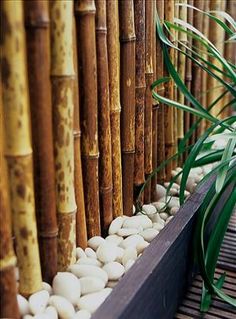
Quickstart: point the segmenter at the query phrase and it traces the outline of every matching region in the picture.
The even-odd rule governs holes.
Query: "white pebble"
[[[154,205],[150,204],[146,205],[143,205],[142,207],[142,211],[146,213],[148,216],[156,213],[156,207]]]
[[[127,261],[131,259],[136,260],[137,258],[137,251],[134,247],[130,246],[132,247],[127,247],[124,252],[122,259],[122,263],[124,266],[127,262]]]
[[[109,281],[108,282],[106,286],[106,287],[111,288],[113,288],[118,284],[119,280],[117,280],[111,281],[113,280]]]
[[[133,216],[135,213],[136,209],[134,205],[133,206]]]
[[[116,233],[120,236],[125,237],[136,234],[140,231],[136,228],[121,228],[123,229],[118,229],[120,230]]]
[[[65,298],[61,296],[54,295],[50,297],[49,302],[50,305],[56,308],[57,312],[59,315],[60,319],[70,319],[74,316],[75,312],[73,305],[66,299]]]
[[[98,266],[99,267],[101,266],[101,262],[94,258],[86,257],[82,258],[81,258],[75,263],[79,264],[90,265]]]
[[[159,212],[164,210],[166,206],[167,205],[163,202],[157,201],[159,202],[155,202],[151,203],[153,204],[154,207],[155,205],[156,210]]]
[[[98,247],[97,252],[97,257],[101,262],[106,263],[113,261],[117,258],[117,247],[115,244],[111,243],[105,241],[105,242]]]
[[[43,290],[49,291],[48,292],[50,296],[52,293],[52,289],[51,285],[46,282],[42,282],[42,286]]]
[[[165,226],[161,223],[153,223],[153,228],[159,231],[161,231],[164,227]]]
[[[110,242],[118,246],[123,241],[123,237],[116,235],[110,235],[108,236],[104,239],[108,242]]]
[[[167,213],[163,212],[164,213],[160,213],[160,218],[165,221],[166,221],[169,216]]]
[[[50,317],[50,319],[58,319],[58,316],[56,308],[52,306],[48,306],[45,311],[45,313],[49,315]]]
[[[134,229],[139,227],[142,226],[144,230],[145,229],[151,227],[152,227],[152,222],[147,216],[143,215],[139,215],[137,216],[133,216],[128,219],[124,221],[123,228],[129,228]]]
[[[44,290],[42,290],[32,294],[29,298],[29,307],[32,314],[36,315],[36,314],[44,312],[48,303],[50,295],[49,295],[48,291]]]
[[[93,276],[88,276],[80,278],[81,292],[82,296],[83,295],[90,293],[96,292],[101,290],[104,289],[105,285],[105,283],[103,279],[97,278]]]
[[[165,224],[169,223],[174,217],[175,216],[169,216],[166,221]]]
[[[111,222],[111,223],[109,227],[108,233],[110,234],[108,235],[113,235],[117,233],[118,231],[122,226],[124,221],[122,217],[121,216],[116,218]]]
[[[174,188],[178,190],[178,192],[180,188],[179,184],[175,183],[173,183],[171,187],[172,188]],[[167,189],[168,188],[170,184],[169,182],[165,182],[164,185]]]
[[[144,241],[143,237],[138,234],[134,235],[132,235],[123,240],[121,244],[120,245],[121,247],[125,249],[129,247],[135,247],[136,249],[137,244]]]
[[[124,253],[124,249],[120,247],[117,247],[117,257],[115,261],[119,262],[120,264],[122,262],[122,258]]]
[[[100,236],[95,236],[91,238],[88,241],[88,246],[94,250],[95,252],[99,246],[106,241],[105,240],[105,239]]]
[[[103,266],[103,270],[108,274],[108,280],[119,280],[122,276],[123,275],[125,270],[123,266],[120,263],[116,262],[110,262]]]
[[[96,259],[97,257],[96,253],[92,248],[88,247],[85,249],[85,253],[87,257]]]
[[[179,191],[175,188],[171,188],[168,193],[169,195],[174,196],[178,195],[179,193]]]
[[[155,200],[155,201],[159,201],[158,200],[166,195],[166,191],[165,187],[161,186],[163,185],[157,184],[156,185]]]
[[[145,241],[150,242],[156,237],[159,232],[159,231],[153,228],[148,228],[150,229],[146,229],[142,232],[140,234],[144,239]]]
[[[143,242],[138,243],[136,248],[137,250],[137,252],[138,254],[143,253],[144,250],[147,246],[148,248],[149,243],[147,241],[143,241]]]
[[[177,211],[178,213],[179,207],[172,207],[170,210],[170,214],[174,216],[175,214],[176,216]]]
[[[86,257],[86,255],[84,251],[81,247],[77,247],[76,250],[76,257],[77,259]]]
[[[37,314],[32,318],[37,319],[51,319],[50,315],[45,313],[40,313],[38,314]]]
[[[80,298],[81,292],[80,282],[78,278],[73,274],[69,272],[58,272],[56,276],[54,277],[52,287],[53,285],[53,290],[54,294],[61,296],[65,298],[71,303],[74,305],[76,305],[78,299]]]
[[[29,304],[26,298],[25,299],[22,295],[18,294],[17,295],[17,299],[20,315],[23,316],[29,314],[30,312]]]
[[[126,272],[134,265],[135,261],[134,260],[130,260],[126,263],[125,268],[125,272]]]
[[[108,280],[108,277],[106,272],[100,268],[96,266],[88,265],[82,265],[74,264],[69,267],[69,270],[75,275],[80,278],[88,276],[91,276],[96,277],[102,279],[105,283],[106,284]]]
[[[72,319],[90,319],[91,317],[90,311],[89,313],[87,310],[80,310],[77,312],[76,313]]]
[[[79,309],[89,311],[90,313],[94,313],[98,308],[105,300],[111,292],[113,290],[110,288],[106,288],[99,292],[86,295],[80,298],[77,304]]]

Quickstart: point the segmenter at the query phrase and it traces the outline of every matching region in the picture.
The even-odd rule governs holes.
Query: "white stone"
[[[120,230],[116,233],[120,236],[125,237],[136,234],[140,231],[136,228],[121,228],[123,229],[118,229]]]
[[[138,254],[143,253],[144,250],[147,246],[148,248],[149,243],[147,241],[143,241],[143,242],[138,243],[136,248],[137,250],[137,252]]]
[[[130,260],[126,263],[125,268],[125,272],[126,272],[132,267],[135,262],[134,260]]]
[[[17,301],[19,309],[20,315],[23,316],[29,314],[30,312],[29,304],[26,298],[25,298],[19,294],[17,294]]]
[[[117,247],[117,257],[115,261],[116,261],[120,263],[122,262],[122,258],[125,250],[123,248],[119,247]]]
[[[32,294],[29,298],[29,307],[32,314],[36,315],[36,314],[44,312],[48,303],[50,295],[49,295],[48,291],[44,290],[42,290]]]
[[[155,200],[155,201],[159,201],[158,200],[166,195],[166,191],[165,187],[161,186],[163,185],[157,184],[156,185]]]
[[[76,313],[72,319],[90,319],[91,317],[90,311],[89,313],[87,310],[80,310],[77,312]]]
[[[130,246],[132,247],[127,247],[124,252],[122,259],[122,263],[124,266],[127,262],[127,261],[131,259],[136,260],[137,258],[137,251],[134,247]]]
[[[134,235],[132,235],[123,240],[121,244],[120,245],[121,247],[125,249],[129,247],[134,247],[136,248],[138,243],[139,243],[144,241],[143,237],[138,234]]]
[[[45,313],[40,313],[38,314],[37,314],[32,318],[37,319],[51,319],[50,315]]]
[[[144,230],[145,229],[151,227],[152,227],[152,222],[147,216],[143,215],[139,215],[137,216],[133,216],[128,219],[124,221],[123,228],[123,229],[128,228],[134,229],[139,227],[142,226]]]
[[[165,224],[167,224],[175,217],[173,216],[169,216],[166,221]]]
[[[111,280],[112,281],[108,281],[107,285],[105,286],[109,288],[113,288],[118,284],[119,280],[113,280],[115,281]]]
[[[94,313],[98,308],[105,300],[111,292],[113,290],[110,288],[106,288],[99,292],[86,295],[80,298],[77,304],[79,309],[82,310],[86,310],[90,312],[90,313]]]
[[[77,259],[86,257],[86,255],[84,251],[81,247],[77,247],[76,250],[76,257]]]
[[[54,277],[52,285],[54,294],[61,296],[65,298],[71,303],[75,306],[77,304],[77,300],[80,298],[81,292],[80,282],[78,278],[72,273],[68,272],[58,272],[56,276]]]
[[[51,285],[46,282],[42,282],[42,286],[43,290],[49,291],[48,292],[50,296],[52,293],[52,289]]]
[[[69,267],[69,270],[75,275],[80,278],[88,276],[91,276],[96,277],[102,279],[105,283],[106,284],[108,280],[108,277],[106,272],[100,268],[96,266],[88,265],[84,265],[74,264]]]
[[[149,205],[143,205],[142,207],[142,211],[146,213],[148,216],[151,215],[155,214],[156,212],[157,211],[155,206],[151,204],[147,204]]]
[[[113,261],[117,258],[117,246],[114,244],[106,241],[98,247],[97,252],[97,257],[101,262],[106,263]]]
[[[96,259],[97,257],[96,253],[92,248],[88,247],[85,249],[85,253],[87,257]]]
[[[103,270],[108,274],[108,280],[119,280],[123,275],[125,270],[123,266],[120,263],[116,262],[110,262],[103,266]]]
[[[104,280],[101,279],[97,277],[91,276],[88,276],[80,278],[81,292],[82,295],[99,291],[105,288],[105,284]]]
[[[179,198],[174,196],[170,198],[168,198],[168,204],[167,204],[169,208],[176,207],[180,207],[180,205]]]
[[[159,231],[161,231],[164,227],[163,223],[158,223],[160,222],[156,223],[153,223],[153,228]]]
[[[165,202],[163,202],[157,201],[159,202],[154,202],[152,203],[155,207],[159,213],[160,212],[163,211],[166,207],[166,206]]]
[[[108,233],[110,234],[108,235],[113,235],[117,233],[118,231],[122,226],[124,221],[122,217],[121,216],[116,218],[111,222],[111,223],[109,227]]]
[[[76,262],[77,264],[92,265],[100,267],[102,265],[100,261],[94,258],[86,257],[82,258],[81,258]]]
[[[179,191],[175,188],[171,188],[168,193],[169,195],[174,196],[178,195],[179,193]]]
[[[170,214],[174,216],[175,214],[176,216],[177,211],[178,213],[179,207],[172,207],[170,210]]]
[[[163,212],[164,213],[160,213],[160,218],[165,221],[166,221],[169,216],[167,213]]]
[[[179,190],[180,188],[179,184],[175,183],[173,183],[171,187],[176,189]],[[167,189],[168,188],[170,184],[170,182],[165,182],[164,185]]]
[[[105,239],[100,236],[95,236],[91,238],[88,241],[88,246],[94,250],[95,252],[99,246],[106,241],[105,240]]]
[[[150,242],[156,237],[159,232],[159,231],[153,228],[148,228],[150,229],[146,229],[142,232],[140,234],[144,239],[145,241]]]
[[[134,205],[133,206],[133,216],[135,213],[136,209]]]
[[[119,246],[122,241],[123,241],[123,237],[116,235],[110,235],[108,236],[104,239],[108,242],[110,242],[118,246]]]
[[[186,187],[187,190],[192,193],[194,190],[197,184],[195,182],[195,178],[190,176],[189,176],[187,180]]]
[[[70,319],[75,315],[75,311],[73,306],[68,300],[61,296],[54,295],[50,297],[49,302],[50,305],[56,308],[57,312],[59,315],[60,319]]]
[[[52,306],[48,306],[45,311],[45,313],[49,315],[50,317],[50,319],[58,319],[58,316],[56,308]]]

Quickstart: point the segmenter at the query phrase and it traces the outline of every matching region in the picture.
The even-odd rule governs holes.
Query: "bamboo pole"
[[[74,185],[74,155],[73,134],[74,90],[74,82],[75,74],[73,62],[73,2],[57,0],[59,1],[50,2],[51,30],[51,68],[52,90],[53,120],[54,139],[56,179],[57,213],[59,233],[58,234],[58,270],[64,270],[71,264],[75,262],[75,249],[76,245],[75,228],[76,208]]]
[[[136,31],[136,48],[135,46],[136,53],[135,68],[136,66],[135,87],[135,144],[134,177],[135,194],[137,195],[145,179],[144,176],[144,113],[145,91],[146,87],[145,78],[145,1],[143,0],[134,1],[135,33]]]
[[[152,93],[150,87],[153,82],[153,34],[154,30],[153,15],[153,1],[146,1],[145,4],[145,78],[146,82],[145,103],[144,131],[144,163],[145,177],[148,178],[152,171]],[[148,204],[151,200],[151,182],[146,187],[144,193],[144,202]]]
[[[76,245],[84,249],[87,247],[87,231],[85,210],[84,197],[84,191],[82,171],[81,154],[81,139],[80,116],[79,93],[78,63],[77,56],[78,58],[76,35],[76,28],[75,17],[73,20],[73,46],[74,50],[73,52],[75,72],[74,91],[74,117],[73,121],[74,137],[74,176],[75,198],[77,207],[76,222]]]
[[[93,0],[78,0],[75,4],[76,23],[77,31],[77,39],[80,49],[79,54],[80,76],[81,110],[82,154],[82,164],[84,185],[85,203],[85,207],[87,222],[87,229],[89,238],[100,234],[99,196],[98,175],[98,159],[99,155],[98,150],[98,134],[97,111],[97,81],[96,50],[95,27],[95,5]]]
[[[50,77],[50,70],[49,17],[48,2],[37,0],[24,2],[26,34],[27,40],[29,87],[30,87],[30,103],[32,130],[32,137],[34,168],[34,181],[36,209],[41,264],[43,280],[50,283],[57,272],[57,235],[58,231],[57,227],[56,212],[55,179],[53,149],[52,120],[51,88]]]
[[[1,297],[0,316],[2,318],[13,318],[20,319],[16,295],[17,291],[16,284],[14,269],[16,263],[16,259],[13,248],[11,228],[11,214],[9,200],[8,190],[8,186],[7,166],[6,161],[4,157],[4,151],[3,120],[3,113],[2,96],[1,81],[0,84],[0,164],[1,162],[0,169],[0,217],[1,221],[0,226],[0,239],[1,237],[0,246],[0,293]]]
[[[166,158],[169,158],[174,155],[174,143],[174,114],[173,107],[167,106],[166,104],[165,109],[165,116],[164,120],[165,128],[165,152]],[[168,21],[173,22],[174,16],[174,0],[166,0],[165,3],[165,19]],[[174,94],[174,85],[172,80],[171,80],[165,84],[165,96],[169,99],[173,100]],[[166,180],[170,180],[171,176],[171,172],[173,165],[172,161],[166,167]],[[169,50],[169,54],[173,64],[174,60],[174,51],[172,48]],[[168,73],[165,66],[164,71],[164,75],[168,77]]]
[[[159,103],[158,113],[157,120],[157,164],[158,167],[165,159],[165,134],[164,123],[165,105],[161,103]],[[163,62],[163,54],[161,44],[159,39],[157,37],[156,44],[156,75],[157,79],[158,79],[162,78],[164,74],[163,67],[164,67]],[[164,4],[165,4],[164,0],[158,0],[156,3],[157,14],[158,14],[161,21],[163,24],[164,16]],[[157,182],[161,184],[163,184],[165,180],[165,169],[162,169],[157,175]],[[164,95],[164,86],[162,83],[157,89],[157,93],[161,95]]]
[[[134,165],[135,141],[135,40],[134,13],[133,0],[128,0],[126,1],[120,1],[120,31],[121,53],[121,69],[120,67],[121,75],[120,83],[121,89],[121,104],[122,108],[121,117],[121,129],[122,163],[123,205],[124,214],[128,215],[132,215],[133,197],[133,187]]]
[[[121,154],[120,127],[120,114],[121,110],[120,99],[120,56],[119,33],[119,24],[118,1],[114,0],[106,2],[107,10],[107,42],[108,56],[109,82],[110,104],[110,111],[111,133],[112,155],[112,168],[113,190],[113,217],[115,218],[118,216],[123,215],[123,205],[122,182]]]
[[[3,25],[1,54],[2,68],[4,117],[6,134],[5,153],[8,163],[11,200],[11,208],[13,215],[13,220],[14,232],[16,240],[16,250],[20,275],[20,279],[19,292],[24,295],[29,295],[41,289],[41,275],[35,213],[32,161],[32,150],[30,142],[28,92],[27,73],[25,61],[25,38],[23,22],[23,9],[21,1],[2,1],[2,9]]]
[[[108,60],[107,51],[107,34],[106,11],[106,0],[96,0],[96,36],[97,58],[98,86],[98,104],[99,124],[98,128],[99,132],[99,148],[100,152],[99,169],[100,210],[101,214],[102,230],[106,233],[113,218],[112,187],[112,164],[111,141],[110,116],[109,85]]]

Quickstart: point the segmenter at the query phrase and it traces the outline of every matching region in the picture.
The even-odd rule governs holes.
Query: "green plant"
[[[207,311],[211,303],[212,296],[216,295],[236,308],[236,300],[227,295],[221,290],[225,277],[225,273],[215,282],[214,275],[217,261],[220,249],[228,224],[236,203],[236,132],[235,128],[236,116],[233,116],[223,119],[214,116],[209,112],[219,101],[223,101],[224,95],[231,94],[231,101],[222,107],[224,109],[234,104],[236,100],[236,67],[229,61],[224,58],[213,44],[200,32],[191,25],[177,18],[173,24],[165,20],[163,27],[157,15],[157,34],[161,41],[165,64],[169,72],[170,77],[160,78],[152,84],[153,97],[160,102],[193,114],[197,117],[197,120],[180,142],[178,148],[178,152],[171,158],[162,163],[159,167],[155,169],[143,186],[140,192],[140,196],[154,174],[158,173],[170,161],[180,156],[187,150],[189,154],[183,166],[183,170],[178,175],[182,174],[180,189],[180,203],[184,204],[184,192],[190,171],[194,167],[200,166],[214,162],[214,169],[205,176],[198,186],[200,185],[215,174],[216,178],[207,193],[199,209],[197,222],[195,231],[194,244],[195,259],[199,268],[204,282],[202,292],[201,311]],[[187,88],[175,69],[168,53],[169,46],[184,54],[206,72],[210,76],[215,78],[224,90],[206,109],[191,93]],[[223,28],[228,37],[228,41],[235,41],[236,35],[236,23],[226,12],[204,12],[194,7],[188,5],[186,6],[198,11],[212,19]],[[168,99],[156,93],[154,90],[158,85],[168,82],[172,77],[178,89],[184,94],[185,98],[189,101],[191,106],[188,106]],[[204,53],[197,51],[195,47],[189,47],[180,41],[178,41],[185,50],[179,48],[169,40],[167,34],[173,30],[185,33],[201,43],[201,47]],[[218,217],[210,234],[210,239],[206,242],[204,237],[207,224],[210,219],[215,207],[220,201],[225,190],[228,190],[229,194],[228,200],[224,207],[224,209]],[[195,144],[186,147],[187,142],[200,123],[202,119],[207,120],[212,124],[197,141]],[[228,141],[225,149],[213,149],[212,145],[218,138],[223,138]],[[217,60],[222,67],[220,68],[204,58],[207,54]],[[219,15],[227,21],[228,25],[218,18]],[[177,175],[170,183],[169,189],[176,179]],[[138,200],[137,208],[140,209],[140,204]],[[222,111],[220,109],[219,116]]]

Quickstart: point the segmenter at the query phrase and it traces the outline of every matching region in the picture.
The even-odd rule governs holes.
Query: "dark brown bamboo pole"
[[[77,51],[76,27],[75,18],[73,20],[73,42],[74,52],[73,50],[75,72],[74,91],[74,117],[73,121],[74,137],[74,176],[75,198],[77,207],[76,222],[76,245],[84,249],[87,247],[87,231],[85,210],[84,197],[84,191],[82,171],[81,154],[81,139],[80,116],[79,90],[78,63],[78,59],[77,61],[79,47]]]
[[[53,149],[52,120],[51,88],[50,77],[50,48],[49,39],[50,35],[48,2],[37,0],[35,1],[24,1],[28,59],[27,60],[29,80],[32,133],[33,156],[34,162],[34,180],[36,209],[41,265],[43,280],[50,283],[57,272],[57,232],[58,234],[56,214],[55,179]]]
[[[100,206],[101,221],[102,225],[102,230],[106,233],[113,218],[112,187],[112,163],[111,140],[110,117],[109,85],[108,61],[107,50],[107,34],[106,11],[106,0],[96,0],[96,32],[97,62],[98,84],[98,110],[99,118],[98,123],[100,159],[99,157],[99,174]]]
[[[4,157],[4,147],[3,124],[3,113],[2,96],[1,81],[0,84],[0,164],[1,162],[0,169],[0,220],[1,218],[0,227],[0,293],[1,297],[0,308],[0,318],[13,318],[20,319],[16,295],[17,291],[16,285],[15,274],[14,270],[16,263],[16,259],[13,248],[11,226],[11,213],[9,201],[8,187],[9,187],[8,183],[7,166],[6,161]]]
[[[30,125],[29,112],[27,73],[25,52],[25,39],[23,15],[23,6],[21,1],[2,1],[2,7],[3,29],[1,41],[1,59],[3,90],[3,109],[5,128],[5,155],[8,161],[10,190],[11,198],[11,208],[13,215],[13,221],[14,233],[16,240],[16,248],[17,258],[20,275],[19,292],[27,296],[41,289],[42,284],[36,223],[35,212],[35,206],[33,180],[33,166]]]
[[[153,34],[154,30],[153,11],[153,1],[146,1],[145,4],[145,78],[146,82],[145,103],[144,135],[144,161],[145,177],[148,178],[152,171],[152,93],[150,87],[153,82]],[[148,204],[151,200],[151,182],[146,187],[144,193],[144,202]]]
[[[98,159],[99,155],[98,150],[98,134],[97,111],[97,76],[96,53],[95,22],[95,5],[94,0],[79,0],[75,2],[76,25],[77,31],[77,40],[80,48],[79,55],[80,74],[81,118],[82,146],[82,163],[84,185],[85,205],[87,223],[88,238],[100,234],[99,196],[98,175]]]
[[[186,87],[187,87],[189,91],[191,91],[192,83],[192,62],[190,58],[187,58],[186,61],[185,81]],[[184,132],[185,134],[189,131],[190,127],[190,115],[188,112],[184,112]],[[187,11],[187,22],[192,25],[193,23],[193,9],[188,8]],[[188,45],[191,49],[192,45],[192,38],[191,36],[187,36]],[[193,6],[194,3],[193,0],[188,0],[188,4],[192,6]],[[190,106],[190,102],[185,98],[185,104],[188,106]],[[188,154],[188,152],[186,151],[183,156],[184,160],[185,160]],[[186,146],[189,146],[191,144],[191,140],[189,139],[186,144]],[[191,54],[190,50],[188,53]]]
[[[59,230],[58,235],[58,270],[64,270],[71,264],[75,262],[75,249],[76,245],[75,224],[76,213],[77,209],[75,200],[74,181],[74,154],[73,131],[74,103],[74,83],[75,75],[73,59],[73,3],[69,1],[59,0],[50,3],[51,29],[51,68],[52,90],[53,120],[54,140],[56,179],[57,213],[58,225]]]
[[[112,168],[113,190],[113,217],[115,218],[118,216],[123,215],[123,206],[122,183],[121,151],[120,130],[120,114],[121,110],[120,99],[120,54],[119,31],[119,22],[118,1],[115,0],[106,2],[107,10],[107,42],[108,56],[109,78],[110,109],[111,134],[112,154]]]
[[[157,166],[159,166],[165,159],[165,132],[164,123],[165,105],[159,102],[157,121]],[[162,78],[164,74],[163,71],[163,54],[160,40],[157,37],[156,42],[156,75],[157,79]],[[164,7],[165,1],[163,0],[158,0],[156,3],[157,14],[158,14],[161,21],[162,23],[164,19]],[[161,184],[163,184],[165,180],[165,169],[162,169],[157,175],[157,182]],[[161,95],[164,95],[164,86],[163,84],[157,88],[157,93]]]
[[[121,53],[121,66],[120,70],[121,74],[120,84],[121,90],[121,105],[122,109],[121,114],[121,129],[122,127],[121,135],[122,157],[122,175],[123,197],[123,210],[125,215],[132,215],[133,197],[133,187],[134,165],[135,141],[135,40],[134,15],[134,11],[133,0],[128,0],[126,1],[120,1],[120,31]]]
[[[169,158],[174,155],[174,149],[175,145],[174,140],[174,114],[173,107],[167,106],[166,104],[165,109],[165,116],[164,120],[165,126],[165,152],[166,158]],[[173,22],[174,16],[174,0],[166,0],[165,3],[165,19],[168,21]],[[173,100],[174,94],[174,88],[173,81],[171,80],[165,84],[165,96],[169,99]],[[171,176],[171,172],[173,165],[172,161],[166,167],[166,180],[170,180]],[[169,53],[170,57],[173,63],[174,61],[174,50],[170,48]],[[167,77],[168,73],[165,67],[164,70],[164,75]]]
[[[136,35],[136,48],[135,46],[136,53],[135,68],[136,66],[135,89],[135,144],[134,177],[135,195],[137,195],[145,179],[144,174],[144,114],[145,92],[146,85],[145,80],[145,0],[138,0],[134,2],[135,31]]]

